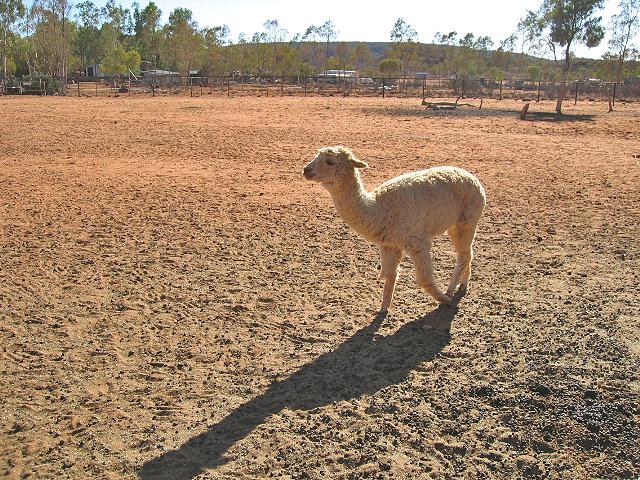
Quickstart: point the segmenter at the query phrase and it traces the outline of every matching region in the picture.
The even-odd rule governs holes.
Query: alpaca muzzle
[[[303,173],[304,177],[308,180],[312,179],[316,174],[313,170],[313,169],[308,166],[303,169]]]

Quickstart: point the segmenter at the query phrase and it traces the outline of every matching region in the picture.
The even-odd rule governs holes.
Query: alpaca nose
[[[303,170],[303,175],[308,178],[313,176],[313,172],[311,167],[309,166],[305,166]]]

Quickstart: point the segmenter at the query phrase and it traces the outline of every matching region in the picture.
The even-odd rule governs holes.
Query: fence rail
[[[81,96],[155,95],[228,96],[339,96],[376,97],[412,97],[416,98],[435,97],[478,97],[500,99],[506,98],[536,100],[556,99],[559,94],[560,82],[512,79],[498,80],[483,79],[456,79],[445,77],[429,77],[425,78],[405,77],[378,78],[347,76],[299,76],[295,77],[239,75],[211,76],[152,75],[133,81],[113,81],[78,78],[66,85],[66,94]],[[591,81],[569,81],[565,97],[579,99],[640,100],[640,84]],[[13,79],[11,88],[3,87],[0,91],[6,94],[46,94],[46,88],[26,88],[34,84],[27,79],[21,81]]]

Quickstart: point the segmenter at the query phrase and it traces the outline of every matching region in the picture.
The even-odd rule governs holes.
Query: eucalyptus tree
[[[640,30],[640,0],[622,0],[619,4],[619,12],[612,17],[610,29],[611,37],[609,41],[609,52],[616,61],[615,81],[619,83],[622,81],[622,74],[625,62],[629,61],[630,53],[637,51],[632,43],[634,38]]]
[[[134,28],[130,10],[122,6],[122,4],[117,4],[115,0],[107,0],[101,12],[105,21],[101,27],[101,33],[105,42],[108,46],[109,51],[113,50],[120,44],[125,44],[128,36],[132,34]]]
[[[318,41],[320,37],[318,27],[314,25],[310,25],[301,36],[303,61],[306,61],[313,66],[316,71],[320,69],[320,61],[318,51]]]
[[[321,38],[325,39],[325,52],[324,67],[326,71],[328,63],[329,57],[329,47],[331,40],[336,38],[338,32],[337,31],[334,24],[331,20],[327,20],[324,24],[317,28],[317,31]]]
[[[91,64],[98,64],[104,52],[101,40],[100,32],[101,10],[90,0],[86,0],[76,5],[76,20],[77,30],[74,41],[74,50],[80,61],[80,67],[85,68]]]
[[[417,38],[417,31],[402,18],[398,18],[395,23],[390,33],[390,38],[393,43],[393,49],[402,62],[403,75],[407,76],[412,61],[414,61],[417,57],[417,46],[416,42]]]
[[[269,62],[269,69],[272,74],[275,74],[279,69],[281,45],[284,41],[288,31],[282,27],[277,19],[272,19],[270,20],[266,20],[263,24],[265,31],[265,36],[266,40],[270,45],[271,50]]]
[[[193,18],[192,11],[186,8],[181,7],[177,7],[170,13],[168,21],[164,28],[165,38],[165,46],[170,64],[171,68],[181,72],[188,76],[192,68],[199,63],[202,54],[204,50],[203,38],[198,29],[197,24]]]
[[[583,44],[590,48],[599,45],[604,36],[601,16],[597,16],[597,12],[603,8],[604,0],[544,0],[536,12],[528,11],[526,16],[519,22],[519,29],[525,32],[530,40],[547,49],[553,56],[561,72],[560,90],[555,110],[558,114],[562,113],[562,105],[567,89],[567,81],[572,61],[572,49],[579,44]]]
[[[152,0],[148,5],[141,10],[135,7],[133,13],[135,42],[140,52],[142,59],[152,63],[155,67],[160,64],[162,38],[161,31],[161,18],[162,12]]]
[[[464,37],[459,40],[458,44],[459,48],[456,50],[455,61],[457,75],[469,77],[481,75],[485,73],[484,71],[488,49],[492,47],[493,42],[489,36],[482,36],[476,37],[471,33],[467,33]]]
[[[359,75],[365,66],[369,64],[372,60],[372,55],[371,51],[368,46],[365,42],[358,42],[352,54],[353,62]]]
[[[69,21],[71,6],[68,0],[35,0],[31,6],[26,27],[29,31],[30,55],[30,71],[46,74],[58,78],[61,85],[65,86],[70,63],[74,60],[72,56],[73,39],[75,34],[75,24]]]
[[[101,66],[104,73],[114,77],[128,77],[130,84],[130,73],[139,71],[141,58],[139,54],[135,49],[125,50],[122,45],[118,45],[108,53],[103,60]]]
[[[10,43],[14,34],[13,30],[18,20],[25,15],[26,9],[21,0],[0,0],[0,56],[2,59],[2,64],[3,80],[7,78],[7,66],[10,47]],[[3,81],[3,85],[6,83]]]
[[[231,58],[231,49],[228,47],[230,42],[229,37],[230,31],[228,25],[222,25],[209,28],[205,28],[202,32],[204,40],[204,52],[203,72],[207,74],[223,75],[229,73]]]
[[[382,60],[379,64],[379,69],[382,73],[387,75],[389,78],[393,76],[398,74],[402,69],[402,60],[395,58],[387,58]]]

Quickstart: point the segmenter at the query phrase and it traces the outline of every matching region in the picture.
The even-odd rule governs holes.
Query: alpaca
[[[414,265],[417,284],[441,304],[451,304],[453,296],[459,285],[461,295],[466,292],[469,284],[473,254],[472,245],[478,223],[486,203],[485,192],[478,179],[468,172],[457,167],[437,167],[403,175],[389,180],[370,192],[365,191],[358,169],[367,168],[368,164],[356,158],[350,150],[342,146],[320,148],[316,157],[304,167],[303,176],[308,180],[320,183],[331,195],[338,215],[361,236],[379,246],[381,259],[381,277],[385,279],[381,312],[387,312],[392,300],[398,273],[398,267],[404,251],[410,256]],[[457,254],[457,259],[446,294],[439,289],[434,280],[431,253],[433,238],[446,231]]]

